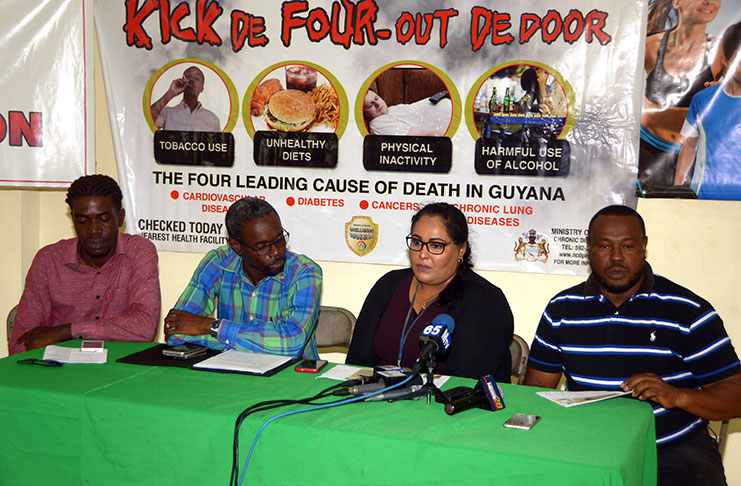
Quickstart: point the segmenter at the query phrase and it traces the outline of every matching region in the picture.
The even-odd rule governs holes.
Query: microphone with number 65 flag
[[[450,347],[452,334],[455,327],[453,318],[447,314],[440,314],[434,318],[430,324],[424,328],[420,336],[420,343],[421,351],[419,357],[412,370],[412,374],[418,374],[428,363],[436,358],[444,355]]]

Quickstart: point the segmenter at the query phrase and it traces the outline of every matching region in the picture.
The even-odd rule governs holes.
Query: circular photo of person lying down
[[[363,135],[374,135],[450,137],[454,134],[460,117],[453,114],[460,113],[460,103],[458,93],[450,79],[434,67],[417,61],[395,63],[384,67],[373,73],[363,85],[357,96],[355,109],[358,128]]]
[[[338,137],[346,124],[348,107],[346,97],[337,80],[324,69],[314,64],[300,61],[291,61],[268,68],[259,75],[248,89],[244,97],[243,116],[247,131],[253,136],[255,131],[314,132],[337,133]]]

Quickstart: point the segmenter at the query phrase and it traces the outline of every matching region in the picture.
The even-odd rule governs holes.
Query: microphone
[[[375,392],[381,390],[387,386],[381,381],[374,383],[368,383],[340,389],[333,392],[333,395],[340,396],[348,395],[359,396]]]
[[[434,318],[429,325],[425,327],[420,335],[420,340],[421,351],[419,357],[412,370],[412,374],[418,374],[426,364],[430,358],[443,355],[449,349],[451,342],[451,336],[454,330],[455,326],[453,318],[447,314],[440,314]]]
[[[450,415],[476,407],[485,399],[484,394],[480,391],[476,390],[467,396],[450,402],[445,404],[444,409],[447,414]]]
[[[429,394],[429,389],[425,388],[421,385],[413,385],[406,387],[392,390],[365,399],[364,401],[393,401],[407,399],[418,399]]]
[[[489,374],[480,378],[475,387],[454,399],[446,403],[444,407],[445,412],[450,415],[476,407],[491,411],[497,411],[505,408],[502,389],[494,380],[493,375]]]
[[[355,397],[372,393],[395,384],[404,379],[408,378],[409,375],[399,372],[385,377],[383,373],[377,373],[374,377],[377,382],[365,383],[339,389],[334,391],[332,395],[339,396],[351,395]],[[410,379],[409,385],[422,385],[422,377],[417,376],[411,380]]]

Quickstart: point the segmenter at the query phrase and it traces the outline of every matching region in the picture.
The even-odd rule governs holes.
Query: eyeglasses
[[[406,242],[409,249],[413,251],[421,251],[423,247],[426,247],[429,253],[434,255],[438,255],[443,254],[447,245],[452,243],[440,241],[432,241],[425,242],[413,236],[410,235],[406,237]]]
[[[64,365],[62,362],[52,360],[48,360],[33,358],[24,358],[26,359],[21,359],[16,362],[22,364],[29,364],[50,367],[55,367]]]
[[[290,236],[290,233],[284,229],[282,229],[282,233],[275,239],[268,243],[255,248],[249,245],[242,244],[260,256],[266,256],[269,252],[272,247],[274,247],[278,249],[282,249],[286,247],[288,240]]]

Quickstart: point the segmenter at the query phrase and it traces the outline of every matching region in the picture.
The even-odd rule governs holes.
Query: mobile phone
[[[327,360],[306,359],[295,366],[295,371],[300,372],[317,373],[327,364]]]
[[[428,98],[429,100],[432,104],[436,104],[441,100],[444,98],[449,97],[449,92],[447,91],[442,91],[435,94]]]
[[[186,359],[195,357],[206,353],[207,348],[203,346],[188,343],[162,348],[162,355],[168,357],[179,359]]]
[[[503,425],[506,427],[521,429],[526,430],[530,430],[536,423],[540,421],[541,416],[526,414],[516,413],[506,421]]]
[[[81,344],[80,351],[102,351],[104,348],[104,341],[100,340],[83,340]]]

